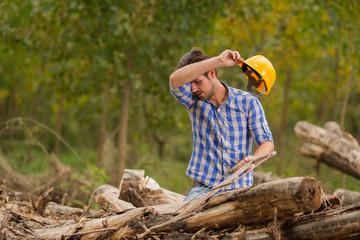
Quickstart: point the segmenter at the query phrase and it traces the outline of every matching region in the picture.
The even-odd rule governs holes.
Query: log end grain
[[[322,199],[321,195],[322,191],[320,186],[317,183],[315,179],[311,178],[304,178],[301,183],[300,188],[302,200],[304,207],[307,211],[314,211],[320,208]]]

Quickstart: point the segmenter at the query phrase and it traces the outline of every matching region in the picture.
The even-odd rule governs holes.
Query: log
[[[343,206],[350,205],[355,203],[359,203],[360,201],[360,192],[353,191],[340,188],[340,189],[335,190],[333,194],[339,197],[340,198],[343,205]]]
[[[266,172],[254,171],[253,172],[253,178],[254,184],[259,184],[267,182],[281,179],[280,177],[270,172],[264,173]]]
[[[299,216],[296,219],[275,221],[270,223],[267,227],[263,227],[255,230],[249,229],[242,225],[241,225],[232,232],[214,231],[211,232],[203,230],[196,233],[192,234],[186,232],[182,233],[178,232],[174,233],[163,233],[156,236],[162,239],[194,239],[192,237],[196,236],[196,239],[222,239],[222,237],[229,240],[247,239],[245,240],[262,240],[285,239],[293,239],[300,240],[305,239],[344,240],[359,239],[360,235],[360,203],[354,205],[325,212]]]
[[[100,205],[103,209],[108,210],[114,210],[117,212],[127,211],[134,208],[133,204],[120,199],[118,199],[119,193],[118,189],[110,185],[102,185],[95,189],[92,195],[96,203]],[[153,209],[160,214],[172,214],[184,204],[183,202],[177,202],[168,204],[163,204],[152,206]]]
[[[299,148],[300,153],[306,156],[312,157],[316,159],[321,159],[323,154],[325,154],[325,150],[321,147],[315,144],[307,142],[302,142]],[[330,156],[323,156],[324,159]]]
[[[268,182],[258,185],[245,191],[240,190],[238,194],[234,193],[217,195],[210,199],[207,205],[204,207],[205,211],[190,218],[187,222],[189,230],[195,230],[201,227],[208,227],[217,228],[223,226],[228,226],[235,223],[249,224],[265,222],[273,219],[275,209],[277,209],[277,217],[281,218],[290,217],[297,213],[301,212],[316,211],[321,205],[321,188],[313,178],[297,177]],[[194,225],[198,225],[196,229],[192,229]]]
[[[77,221],[73,220],[69,220],[66,224],[43,228],[37,229],[33,229],[38,237],[49,239],[63,239],[77,236],[78,237],[85,236],[84,240],[85,239],[95,239],[99,237],[104,237],[104,235],[115,232],[118,229],[126,225],[134,219],[143,218],[145,214],[149,214],[152,212],[151,209],[145,208],[137,208],[129,211],[120,215],[116,215],[94,219],[81,218]]]
[[[295,125],[294,130],[296,135],[300,138],[306,141],[314,144],[322,148],[324,150],[320,154],[320,160],[328,165],[337,169],[356,178],[360,179],[360,149],[359,145],[346,134],[338,135],[338,131],[330,130],[330,131],[304,121],[300,121]]]
[[[135,190],[131,188],[127,189],[128,190],[123,191],[123,196],[125,197],[126,201],[131,203],[136,207],[148,207],[148,205],[147,204]]]
[[[212,196],[200,212],[195,212],[177,221],[170,224],[163,224],[167,221],[172,221],[168,218],[162,219],[158,216],[156,216],[145,223],[146,228],[152,227],[154,231],[158,232],[184,229],[184,231],[195,232],[205,228],[207,230],[224,228],[238,224],[250,224],[270,221],[274,216],[275,208],[278,211],[277,216],[282,218],[285,217],[291,217],[300,212],[314,211],[320,207],[321,203],[321,191],[320,187],[313,178],[304,178],[298,177],[269,182],[246,189],[240,189],[233,191],[229,191],[219,195]],[[138,222],[119,231],[118,237],[128,237],[133,235],[144,229],[142,222]],[[146,237],[139,234],[139,238]],[[187,211],[185,206],[182,211]]]
[[[333,133],[338,136],[346,139],[347,140],[356,147],[359,148],[360,146],[357,140],[351,134],[344,131],[343,131],[338,123],[333,121],[329,121],[324,124],[324,129],[325,129]]]
[[[104,209],[112,209],[119,212],[128,209],[136,207],[140,207],[160,205],[176,203],[181,203],[185,197],[185,196],[176,193],[160,187],[152,178],[144,177],[144,170],[132,170],[126,169],[124,172],[119,189],[109,185],[103,185],[94,190],[92,195],[96,203],[97,203]]]
[[[155,180],[149,177],[145,177],[145,170],[137,170],[125,169],[123,175],[119,188],[120,195],[119,198],[126,201],[129,198],[125,192],[129,190],[130,188],[137,192],[142,200],[149,206],[153,206],[157,205],[173,203],[182,202],[185,196],[171,191],[161,187],[159,185]]]
[[[299,218],[282,226],[280,231],[281,235],[284,239],[350,239],[355,236],[360,237],[360,203],[337,209],[330,210],[326,212],[318,213],[305,216]]]
[[[278,239],[297,239],[295,240],[310,239],[338,240],[341,239],[359,239],[360,235],[360,203],[357,204],[324,212],[300,216],[295,219],[282,221],[277,226],[272,223],[267,227],[255,230],[246,231],[244,234],[244,239],[251,240],[272,240],[272,231],[277,230],[279,235]]]
[[[110,185],[102,185],[95,189],[94,191],[92,195],[92,196],[96,203],[98,203],[102,208],[106,210],[111,209],[119,212],[123,210],[134,208],[134,207],[131,203],[118,199],[119,194],[119,190],[116,188]]]

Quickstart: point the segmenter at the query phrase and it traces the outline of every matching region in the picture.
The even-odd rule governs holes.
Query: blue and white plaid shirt
[[[265,141],[273,141],[272,135],[266,119],[264,111],[258,99],[246,92],[228,86],[222,82],[228,90],[228,100],[218,107],[208,100],[202,101],[196,96],[192,95],[190,82],[181,87],[173,88],[170,83],[170,89],[172,94],[188,111],[192,126],[193,140],[193,150],[191,158],[186,174],[193,179],[206,185],[215,187],[221,183],[224,179],[220,179],[224,174],[246,156],[252,155],[252,143],[254,138],[258,146]],[[234,189],[247,186],[251,186],[253,182],[253,174],[250,172],[226,189]]]

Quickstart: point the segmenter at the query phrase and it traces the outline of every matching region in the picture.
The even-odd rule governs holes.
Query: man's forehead
[[[190,80],[190,84],[194,83],[195,82],[201,81],[203,79],[207,77],[203,74],[201,75],[197,78],[191,81]]]

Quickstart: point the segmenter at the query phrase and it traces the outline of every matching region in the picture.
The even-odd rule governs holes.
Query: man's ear
[[[208,73],[210,78],[214,79],[216,76],[215,69],[213,69],[208,72],[210,73]]]

